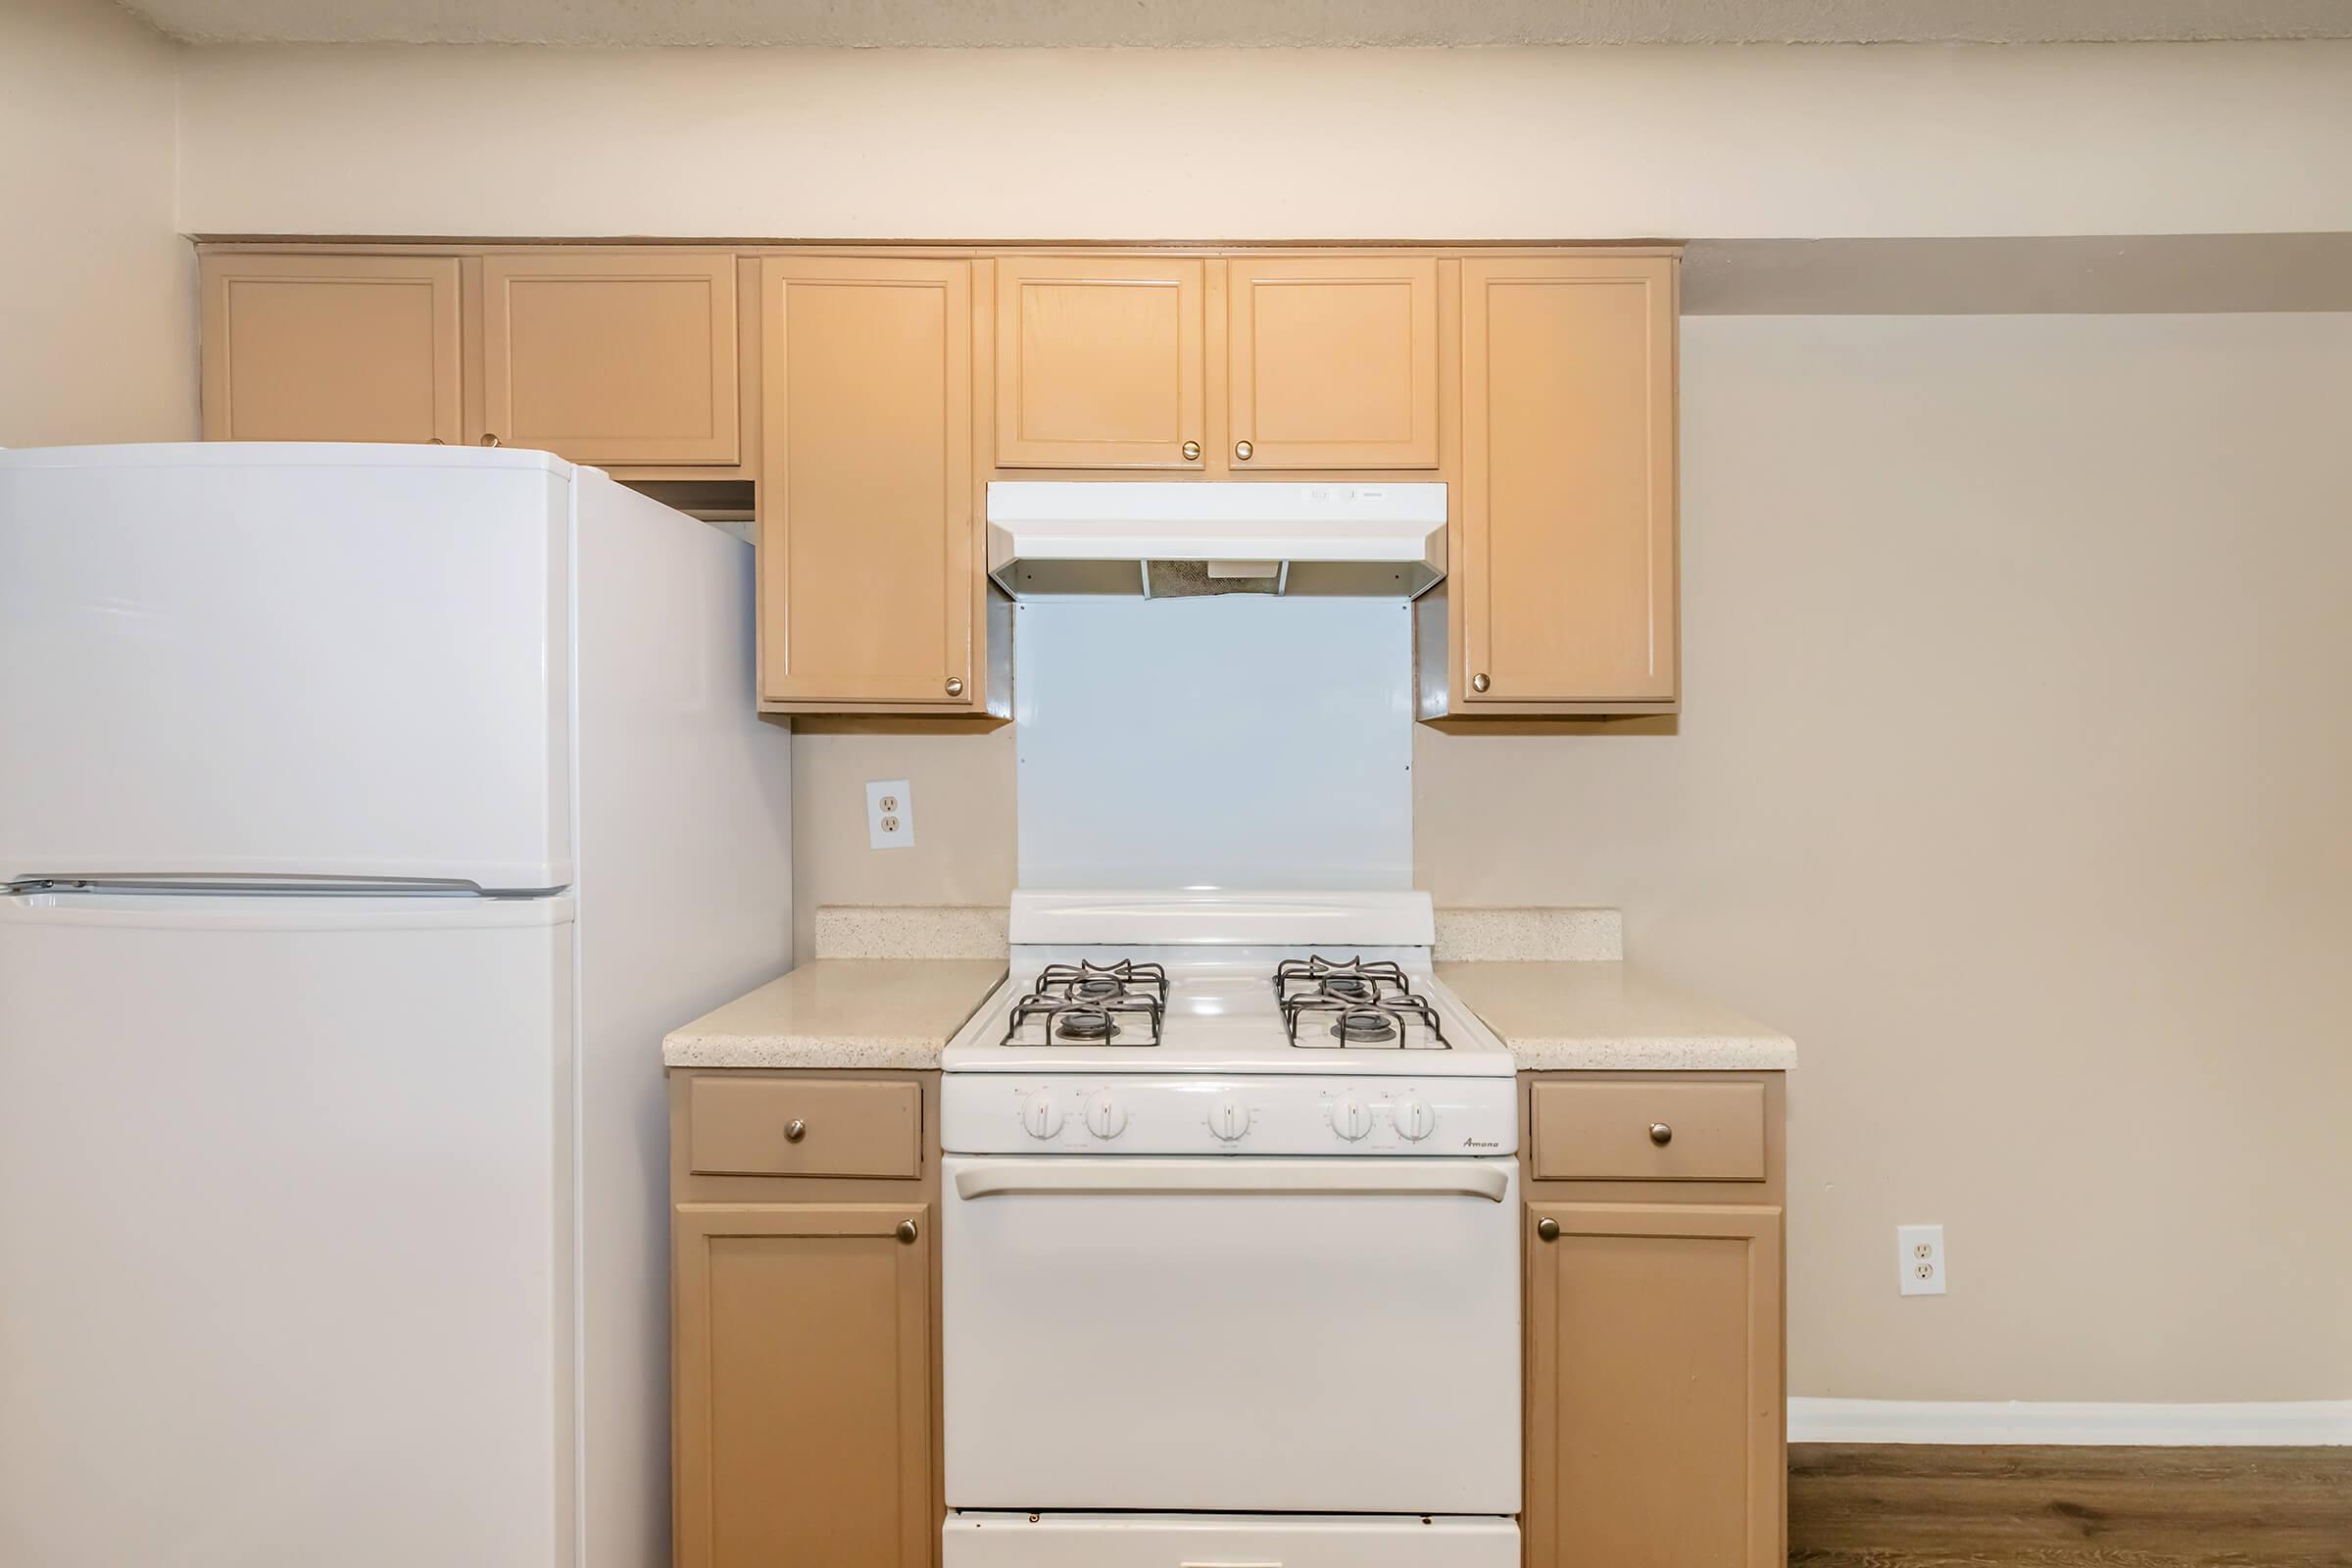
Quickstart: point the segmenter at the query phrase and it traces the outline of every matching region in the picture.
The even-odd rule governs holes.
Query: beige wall
[[[1396,51],[570,51],[484,48],[196,49],[187,58],[183,214],[195,232],[1046,237],[1471,237],[1939,235],[2352,229],[2352,43],[1966,49],[1922,47]]]
[[[911,721],[801,719],[795,722],[793,764],[795,955],[813,955],[813,912],[818,904],[1004,904],[1015,883],[1014,726],[925,726]],[[869,847],[864,792],[867,781],[907,779],[916,815],[913,845],[877,852]]]
[[[108,0],[5,0],[0,13],[0,446],[192,438],[196,432],[194,260],[174,221],[176,48]]]
[[[1792,1082],[1790,1311],[1793,1391],[1846,1396],[2172,1400],[2352,1397],[2352,1250],[2340,1246],[2352,1191],[2352,316],[1701,318],[1685,323],[1686,709],[1677,734],[1418,735],[1418,874],[1442,903],[1554,902],[1621,905],[1633,956],[1794,1033],[1804,1059]],[[1953,1294],[1906,1301],[1894,1294],[1893,1225],[1946,1223]]]

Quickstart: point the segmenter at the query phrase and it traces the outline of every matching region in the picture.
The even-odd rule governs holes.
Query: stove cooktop
[[[1387,952],[1331,954],[1235,948],[1180,953],[1152,950],[1015,956],[1013,973],[948,1046],[941,1064],[947,1072],[1297,1074],[1338,1076],[1510,1077],[1514,1063],[1492,1036],[1412,956]]]

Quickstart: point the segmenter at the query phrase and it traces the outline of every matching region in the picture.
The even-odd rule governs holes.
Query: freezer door
[[[419,447],[227,444],[0,452],[0,883],[35,876],[424,878],[517,890],[569,885],[569,466],[544,454]]]
[[[174,1564],[283,1568],[570,1568],[574,1556],[569,901],[0,899],[0,1563],[74,1568]]]

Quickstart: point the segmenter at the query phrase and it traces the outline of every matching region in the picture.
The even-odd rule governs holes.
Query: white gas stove
[[[1402,892],[1307,896],[1253,894],[1014,894],[1011,974],[943,1053],[943,1144],[948,1152],[1437,1156],[1516,1152],[1514,1065],[1497,1042],[1429,972],[1434,916],[1426,894]]]
[[[1159,1568],[1203,1561],[1412,1568],[1500,1568],[1517,1562],[1520,1451],[1517,1116],[1513,1061],[1430,972],[1434,915],[1425,894],[1016,894],[1010,976],[943,1054],[943,1221],[948,1568]]]

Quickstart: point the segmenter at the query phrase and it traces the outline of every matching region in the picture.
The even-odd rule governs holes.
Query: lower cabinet
[[[673,1533],[676,1568],[775,1568],[795,1564],[854,1564],[863,1568],[930,1568],[940,1547],[936,1211],[936,1162],[920,1141],[936,1110],[936,1075],[724,1072],[671,1074]],[[814,1169],[907,1169],[895,1180],[711,1173],[747,1168],[739,1155],[762,1117],[777,1152],[830,1151]],[[903,1117],[860,1116],[861,1102],[903,1098],[921,1105]],[[785,1159],[749,1168],[793,1170]]]
[[[760,1568],[804,1564],[920,1568],[937,1563],[942,1535],[936,1072],[678,1069],[670,1080],[675,1560],[678,1568]],[[1532,1568],[1773,1568],[1786,1561],[1784,1088],[1778,1073],[1575,1073],[1522,1074],[1525,1308],[1525,1563]]]
[[[1779,1568],[1786,1560],[1785,1087],[1779,1073],[1547,1073],[1524,1075],[1524,1189],[1526,1471],[1523,1525],[1527,1568]]]
[[[1528,1484],[1524,1523],[1527,1563],[1551,1568],[1755,1568],[1780,1562],[1784,1481],[1782,1339],[1781,1210],[1770,1207],[1535,1202],[1528,1205]]]

